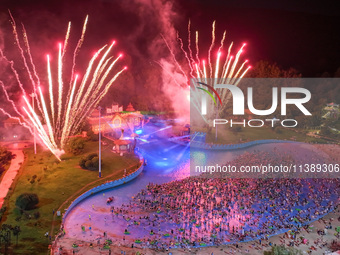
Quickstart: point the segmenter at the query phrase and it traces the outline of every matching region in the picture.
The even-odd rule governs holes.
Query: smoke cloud
[[[34,5],[8,6],[17,22],[19,28],[22,22],[25,26],[31,45],[32,56],[43,84],[47,82],[45,57],[47,53],[52,54],[52,66],[54,63],[57,42],[63,41],[68,21],[72,22],[69,50],[73,51],[73,46],[77,42],[82,23],[86,15],[89,14],[88,30],[86,35],[84,44],[78,58],[77,70],[84,70],[84,65],[88,60],[89,53],[113,39],[118,39],[117,51],[125,52],[124,63],[130,70],[119,79],[120,84],[112,88],[103,102],[103,106],[109,105],[114,101],[126,105],[134,98],[147,102],[149,110],[163,110],[172,107],[176,114],[188,117],[189,103],[187,99],[187,91],[180,86],[186,87],[186,80],[184,76],[176,71],[175,65],[164,40],[165,40],[173,50],[178,48],[176,37],[176,24],[181,25],[187,22],[180,13],[177,1],[169,0],[141,0],[111,1],[103,0],[94,2],[85,0],[71,3],[67,1],[52,2],[45,7],[40,4]],[[9,59],[20,65],[16,47],[13,43],[13,38],[7,10],[0,12],[0,46],[5,52]],[[6,86],[12,87],[12,79],[7,69],[2,71],[8,73],[7,80],[2,78]],[[28,82],[24,82],[24,87],[31,86]],[[136,102],[136,104],[144,105],[141,102]]]
[[[176,116],[185,122],[189,121],[190,108],[189,105],[189,90],[186,85],[187,81],[186,77],[181,73],[178,72],[166,44],[172,49],[174,50],[178,48],[177,39],[177,32],[174,26],[175,22],[181,22],[183,19],[180,14],[176,10],[175,1],[155,0],[135,0],[134,3],[140,7],[138,12],[141,20],[146,21],[141,23],[138,31],[143,31],[146,26],[158,26],[158,32],[150,43],[148,48],[149,54],[152,60],[158,63],[161,70],[161,83],[162,91],[167,97],[171,101],[171,105],[175,112]],[[132,8],[130,4],[128,8]]]

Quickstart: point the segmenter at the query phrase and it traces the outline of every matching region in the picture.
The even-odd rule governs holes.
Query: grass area
[[[198,128],[192,127],[192,132],[194,131],[207,132],[206,141],[207,143],[224,144],[234,144],[242,142],[247,142],[256,140],[267,139],[292,140],[303,142],[313,142],[324,143],[328,142],[319,138],[310,137],[306,135],[306,132],[302,131],[296,131],[296,129],[286,128],[273,129],[269,127],[254,128],[248,127],[242,127],[240,132],[233,132],[230,127],[224,126],[218,126],[217,131],[217,141],[216,138],[215,128],[212,128],[210,131],[206,128]]]
[[[49,239],[43,235],[47,232],[50,232],[53,218],[53,210],[57,210],[66,200],[72,201],[74,194],[80,195],[78,191],[89,183],[93,183],[94,187],[106,181],[105,177],[108,175],[110,180],[122,178],[125,167],[128,172],[135,168],[139,161],[136,156],[129,154],[122,157],[109,151],[112,147],[111,143],[102,147],[102,175],[104,178],[98,179],[98,171],[93,171],[81,169],[78,164],[80,159],[85,155],[91,153],[98,152],[98,142],[87,142],[85,152],[80,156],[63,155],[63,161],[59,162],[52,154],[46,151],[42,152],[40,148],[37,155],[33,155],[33,149],[29,148],[24,151],[25,155],[25,160],[21,169],[9,194],[9,200],[6,201],[7,211],[2,224],[19,225],[22,231],[19,237],[19,242],[18,246],[12,245],[13,250],[11,254],[46,254],[49,243]],[[18,196],[24,192],[35,193],[39,196],[40,201],[37,208],[21,215],[15,205],[15,201]],[[56,222],[56,229],[58,231],[61,217]],[[36,212],[40,212],[40,217],[36,220],[34,216]],[[83,192],[87,190],[87,188]]]

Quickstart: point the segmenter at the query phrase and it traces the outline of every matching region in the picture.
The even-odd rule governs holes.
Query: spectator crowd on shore
[[[333,210],[338,203],[338,196],[340,188],[338,179],[331,179],[263,178],[259,179],[243,178],[221,178],[217,175],[209,178],[191,177],[162,184],[156,184],[150,183],[147,188],[138,193],[129,204],[124,204],[111,210],[113,222],[125,222],[125,228],[121,235],[133,244],[157,248],[180,247],[197,247],[226,244],[259,239],[266,239],[270,236],[290,230],[291,235],[300,228],[328,213]],[[255,152],[242,155],[230,162],[235,165],[248,163],[265,162],[273,164],[280,162],[291,163],[293,158],[277,153]]]

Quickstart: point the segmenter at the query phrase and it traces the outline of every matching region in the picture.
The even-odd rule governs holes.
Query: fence
[[[195,132],[195,133],[191,135],[190,147],[193,148],[203,149],[210,150],[234,150],[247,148],[256,145],[274,143],[298,143],[295,141],[286,140],[268,139],[258,140],[244,143],[236,144],[213,144],[197,141],[196,142],[193,138],[198,136],[200,137],[205,136],[205,133],[201,132]],[[189,144],[175,137],[174,138],[170,138],[169,141],[171,141],[184,145]]]
[[[140,159],[140,164],[141,166],[134,172],[127,176],[117,180],[108,182],[106,183],[93,188],[87,191],[75,199],[71,204],[66,211],[63,216],[63,221],[65,220],[67,216],[77,204],[91,196],[102,191],[113,188],[126,183],[134,179],[143,171],[144,167],[144,159],[140,153],[136,152]]]

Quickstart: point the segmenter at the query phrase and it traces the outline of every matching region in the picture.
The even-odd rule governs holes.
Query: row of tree
[[[308,128],[319,127],[322,123],[322,110],[329,102],[340,102],[340,88],[334,80],[330,79],[305,79],[301,80],[302,76],[297,70],[291,68],[287,70],[282,69],[276,64],[271,64],[265,61],[259,61],[248,75],[248,78],[258,78],[250,80],[246,78],[240,83],[240,88],[243,89],[246,95],[246,89],[250,84],[253,88],[253,102],[255,108],[261,110],[270,109],[272,105],[272,87],[285,87],[289,86],[294,87],[303,87],[307,89],[311,92],[311,100],[304,105],[313,116],[305,116],[297,107],[288,105],[287,108],[287,112],[286,119],[296,119],[299,123],[298,127],[303,128]],[[232,100],[225,107],[221,117],[227,117],[232,115]],[[280,119],[281,115],[281,105],[279,100],[276,111],[266,118],[276,118]],[[289,94],[290,99],[295,95]],[[298,99],[298,94],[294,96]],[[282,79],[273,79],[275,78],[284,78]],[[285,78],[292,78],[288,80]],[[272,78],[270,80],[266,78]]]
[[[171,99],[164,91],[163,86],[173,86],[170,84],[163,84],[162,77],[162,70],[160,66],[155,63],[149,62],[143,66],[143,72],[134,73],[133,71],[124,73],[120,78],[119,83],[124,85],[122,86],[118,85],[111,88],[107,96],[102,100],[102,105],[109,106],[114,101],[126,106],[130,102],[134,105],[135,109],[143,111],[171,111],[172,108]],[[267,61],[259,61],[249,72],[246,77],[253,78],[301,78],[303,75],[293,68],[285,69],[280,68],[276,63],[271,63]],[[315,88],[314,95],[318,95],[316,105],[314,105],[314,102],[310,104],[314,111],[317,107],[330,101],[340,102],[339,95],[339,88],[330,84],[324,84],[326,85]],[[268,98],[268,93],[271,91],[265,91],[260,89],[259,95]],[[333,77],[340,77],[340,67],[335,73]],[[325,74],[322,78],[331,77],[329,74]],[[180,88],[178,88],[178,93],[181,93]],[[267,92],[264,94],[261,92]],[[263,101],[259,99],[258,101]]]
[[[10,163],[11,160],[15,158],[15,154],[12,153],[12,152],[1,146],[0,147],[0,176],[5,170],[5,166]]]

